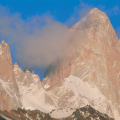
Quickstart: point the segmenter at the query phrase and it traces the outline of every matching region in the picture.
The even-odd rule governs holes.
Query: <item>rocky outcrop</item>
[[[101,113],[98,111],[97,111],[90,106],[88,105],[82,108],[78,109],[76,109],[76,110],[71,116],[65,119],[62,120],[114,120],[114,119],[109,117],[108,115]]]
[[[6,110],[17,109],[17,107],[21,107],[21,102],[19,100],[20,96],[18,86],[17,86],[13,71],[13,66],[11,56],[10,50],[8,45],[3,39],[0,44],[0,109],[2,110]]]
[[[0,111],[1,116],[2,114],[1,118],[4,120],[5,120],[4,118],[6,117],[7,119],[16,120],[58,120],[60,119],[51,118],[50,114],[47,114],[42,112],[38,110],[27,110],[18,108],[17,110],[11,110],[10,112],[4,111]],[[62,120],[113,120],[115,119],[111,118],[108,116],[99,112],[100,111],[97,111],[90,106],[85,106],[85,107],[78,109],[76,109],[74,113],[70,116],[66,118],[62,118]],[[54,109],[53,112],[55,111]],[[67,110],[66,112],[68,112]],[[3,116],[5,117],[2,117]]]
[[[110,104],[114,105],[113,109],[115,115],[117,114],[116,112],[117,110],[120,114],[120,103],[119,105],[120,99],[120,50],[120,46],[115,32],[111,24],[109,18],[106,16],[107,15],[96,8],[93,8],[86,16],[86,17],[81,20],[70,29],[71,32],[76,32],[76,33],[81,35],[81,37],[77,41],[74,39],[70,41],[72,41],[70,45],[69,45],[71,49],[70,52],[68,52],[66,56],[61,59],[56,66],[51,67],[55,69],[51,70],[49,67],[49,69],[46,74],[48,81],[46,84],[48,84],[52,87],[59,83],[59,81],[61,81],[65,78],[71,75],[72,75],[76,76],[90,84],[92,86],[97,86],[103,95],[109,100]],[[82,42],[82,47],[81,44],[81,40]]]
[[[0,114],[4,115],[7,119],[14,120],[58,120],[56,119],[52,119],[49,114],[44,113],[38,110],[27,110],[18,108],[17,110],[11,110],[10,112],[4,111],[0,111]]]
[[[38,83],[40,83],[40,79],[38,75],[34,74],[34,71],[32,71],[32,72],[27,69],[26,69],[24,73],[20,67],[19,67],[17,63],[15,63],[14,66],[13,70],[14,72],[15,78],[18,85],[19,87],[19,84],[24,86],[28,86],[32,83],[40,84]]]

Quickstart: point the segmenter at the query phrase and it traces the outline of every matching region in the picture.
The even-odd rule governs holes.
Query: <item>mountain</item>
[[[0,119],[1,120],[7,120],[5,119],[10,120],[61,120],[59,119],[51,118],[52,114],[56,114],[57,116],[62,116],[62,114],[60,113],[66,114],[70,114],[68,113],[74,109],[70,108],[69,110],[67,109],[63,110],[65,109],[54,110],[49,114],[41,112],[38,110],[27,110],[18,108],[17,110],[11,110],[10,112],[4,111],[0,111],[1,118]],[[88,105],[82,108],[78,109],[76,109],[74,110],[73,115],[72,113],[69,117],[65,118],[62,118],[62,120],[114,120],[114,119],[107,116],[108,115],[103,114],[98,111],[97,111],[90,106]],[[59,115],[57,115],[58,113]]]
[[[43,112],[49,113],[51,110],[55,108],[54,105],[54,103],[51,98],[48,94],[47,91],[45,91],[42,85],[42,81],[41,83],[39,76],[35,74],[34,73],[34,72],[31,73],[27,68],[25,72],[21,71],[23,70],[17,65],[19,64],[15,63],[13,71],[14,71],[16,81],[19,88],[20,94],[21,94],[21,98],[20,99],[23,106],[23,108],[28,108],[41,110]]]
[[[0,44],[0,109],[3,110],[11,110],[12,108],[17,109],[17,108],[22,106],[22,105],[19,99],[20,99],[19,89],[18,87],[14,76],[13,67],[11,56],[10,50],[8,45],[3,39]]]
[[[81,20],[73,26],[69,31],[74,32],[81,35],[77,42],[73,39],[71,44],[69,45],[71,49],[69,54],[69,52],[60,60],[58,65],[53,65],[49,67],[45,75],[47,77],[48,81],[46,84],[50,85],[52,88],[61,81],[63,81],[63,80],[71,75],[78,77],[83,81],[89,83],[89,85],[94,86],[92,87],[97,87],[100,91],[105,97],[112,106],[112,110],[115,117],[116,116],[120,113],[120,103],[119,105],[120,97],[120,61],[120,44],[117,37],[115,32],[111,24],[109,19],[104,12],[102,12],[96,8],[94,8]],[[82,41],[82,45],[77,43],[81,43]],[[55,69],[50,69],[53,68]]]
[[[97,114],[105,114],[112,118],[116,120],[120,120],[120,103],[119,105],[120,97],[120,44],[113,28],[108,17],[102,12],[96,8],[94,8],[81,20],[73,26],[69,31],[75,35],[70,41],[66,48],[65,55],[60,59],[54,63],[49,66],[45,73],[45,77],[41,82],[39,76],[35,74],[27,69],[24,73],[16,62],[13,67],[9,46],[4,40],[1,41],[0,46],[0,106],[0,110],[6,110],[10,111],[12,109],[17,110],[17,108],[30,109],[37,109],[47,115],[48,113],[55,113],[57,109],[64,110],[68,110],[68,108],[73,108],[69,112],[68,116],[72,120],[74,115],[75,119],[82,114],[82,110],[79,108],[89,105],[94,109],[98,111]],[[63,118],[66,114],[60,112],[59,116],[60,114]],[[88,119],[93,114],[89,111]],[[51,116],[57,120],[58,116],[52,116]],[[73,109],[77,111],[75,113]]]

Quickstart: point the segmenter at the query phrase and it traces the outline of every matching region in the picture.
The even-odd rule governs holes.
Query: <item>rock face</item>
[[[120,112],[120,45],[118,41],[118,39],[114,30],[108,18],[105,13],[102,12],[95,8],[94,7],[86,16],[86,17],[81,20],[70,29],[71,32],[75,32],[82,35],[77,42],[73,39],[72,44],[70,47],[72,49],[64,58],[59,61],[57,66],[52,66],[51,68],[55,68],[51,70],[50,68],[49,68],[47,72],[46,73],[48,80],[47,84],[53,87],[65,78],[71,75],[72,75],[76,76],[90,84],[92,86],[97,86],[101,92],[109,101],[113,106],[114,115],[117,115],[116,111]],[[77,43],[81,43],[82,40],[82,46]]]
[[[19,90],[17,85],[15,79],[13,71],[13,66],[11,56],[10,50],[8,45],[3,39],[0,44],[0,109],[3,110],[11,110],[12,108],[16,109],[18,109],[16,108],[21,106],[21,104],[19,100],[20,96],[19,94]]]
[[[0,72],[0,79],[4,80],[6,83],[9,79],[10,82],[15,83],[15,80],[13,72],[13,66],[11,56],[10,50],[8,45],[3,39],[0,44],[0,69],[1,67]]]

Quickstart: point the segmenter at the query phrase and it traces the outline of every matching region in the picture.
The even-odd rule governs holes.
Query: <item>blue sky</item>
[[[31,49],[37,49],[38,47],[39,46],[32,48],[29,44],[28,45],[29,39],[33,42],[30,42],[31,44],[36,43],[37,45],[42,43],[46,48],[51,49],[44,43],[38,41],[45,41],[49,43],[49,37],[46,38],[47,34],[51,36],[56,31],[61,32],[63,35],[62,31],[64,31],[67,35],[68,33],[64,30],[65,26],[70,28],[72,26],[82,18],[86,15],[89,10],[95,7],[106,13],[110,20],[116,32],[118,37],[120,37],[120,1],[118,0],[65,0],[0,0],[0,29],[1,27],[0,34],[0,40],[5,39],[5,41],[9,43],[11,51],[13,63],[17,61],[20,66],[23,70],[26,67],[24,61],[21,62],[20,58],[24,59],[24,55],[19,57],[18,58],[18,53],[22,53],[24,52],[20,50],[19,46],[20,44],[25,51],[24,46],[30,46],[31,48],[27,49],[27,53],[29,54],[29,51],[33,52],[33,56],[29,56],[28,55],[29,59],[33,59],[30,57],[34,57],[33,61],[29,62],[34,65],[29,67],[35,70],[35,73],[40,75],[41,79],[43,76],[43,74],[47,66],[41,66],[34,64],[34,58],[36,63],[38,62],[40,58],[36,58],[37,55],[38,57],[39,51],[35,57],[36,50],[35,52],[31,51]],[[44,56],[41,52],[41,60]],[[56,36],[55,36],[50,39],[56,39]],[[56,32],[57,36],[61,35]],[[25,57],[25,60],[28,61],[27,57]],[[41,51],[44,49],[39,49],[37,50]],[[56,26],[60,28],[61,29],[57,29]],[[17,50],[15,47],[17,43]],[[24,44],[21,45],[22,41]],[[25,42],[26,38],[28,40]],[[42,38],[39,34],[41,34]],[[38,39],[37,41],[34,39]],[[56,41],[54,40],[55,41],[50,41],[52,42]],[[55,46],[52,47],[55,48]],[[47,52],[44,53],[47,54]]]

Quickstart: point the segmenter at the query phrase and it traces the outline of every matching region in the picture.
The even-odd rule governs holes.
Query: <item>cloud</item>
[[[75,7],[74,14],[72,15],[71,16],[66,22],[65,24],[69,27],[71,27],[81,19],[86,16],[86,14],[94,7],[91,5],[86,4],[82,2],[81,3],[78,7]]]
[[[120,12],[120,10],[119,5],[117,5],[112,8],[108,10],[106,10],[106,13],[109,15],[118,15]]]
[[[34,67],[46,67],[50,64],[54,62],[55,60],[60,58],[65,52],[66,46],[71,38],[72,34],[67,27],[54,19],[50,14],[51,13],[44,13],[46,14],[40,16],[38,15],[32,17],[25,20],[22,19],[20,14],[16,13],[10,13],[8,9],[1,6],[0,7],[0,39],[5,39],[11,46],[15,47],[15,55],[17,60],[25,67],[27,67],[26,66],[31,68]]]
[[[120,38],[120,28],[119,26],[116,30],[116,33],[119,40]]]

